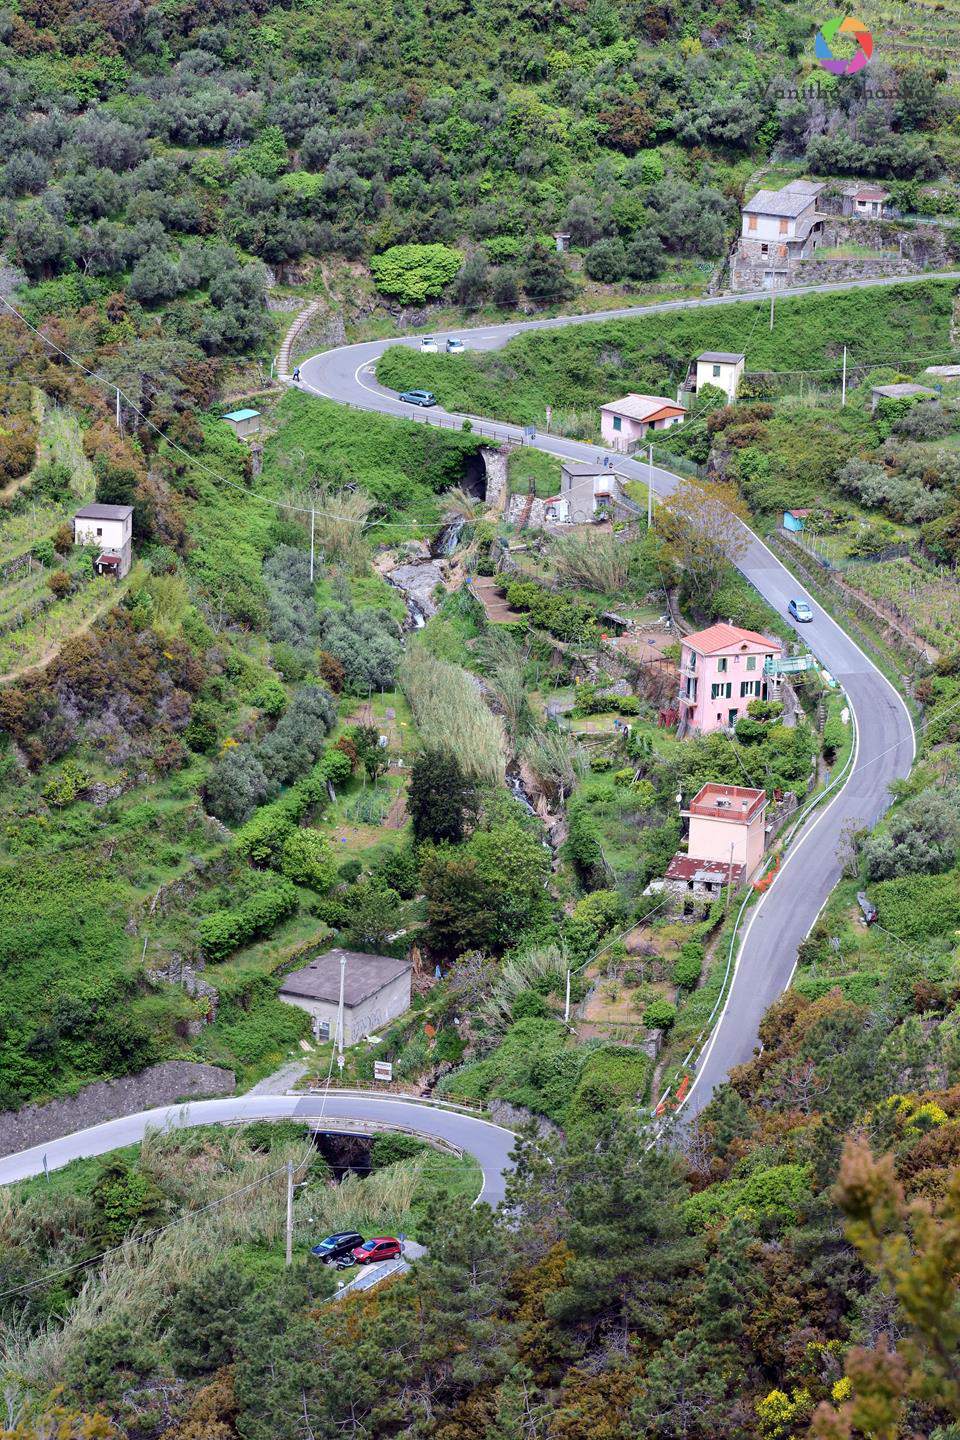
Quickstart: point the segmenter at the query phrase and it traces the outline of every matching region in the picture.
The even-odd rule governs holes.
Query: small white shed
[[[74,543],[80,545],[94,545],[99,552],[93,562],[96,574],[110,574],[120,579],[128,573],[132,559],[132,505],[93,503],[78,510],[73,517]]]

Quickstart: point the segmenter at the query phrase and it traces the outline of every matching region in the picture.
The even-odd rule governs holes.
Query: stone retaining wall
[[[236,1082],[233,1072],[210,1064],[174,1060],[159,1063],[137,1074],[91,1084],[73,1096],[43,1104],[28,1105],[17,1111],[0,1112],[0,1156],[5,1156],[110,1120],[187,1099],[205,1098],[233,1094]]]

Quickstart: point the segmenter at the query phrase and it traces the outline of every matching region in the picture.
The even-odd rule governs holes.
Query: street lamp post
[[[340,954],[340,979],[337,1021],[337,1061],[339,1069],[343,1070],[344,1060],[344,1039],[343,1035],[344,1021],[344,997],[345,977],[346,955]]]

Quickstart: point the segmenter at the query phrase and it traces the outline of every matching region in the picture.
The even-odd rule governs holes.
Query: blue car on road
[[[431,407],[437,405],[437,400],[433,393],[426,390],[410,390],[399,394],[399,400],[421,407]]]
[[[813,612],[811,607],[806,601],[797,599],[791,599],[788,604],[788,613],[794,620],[800,623],[809,622],[813,620]]]

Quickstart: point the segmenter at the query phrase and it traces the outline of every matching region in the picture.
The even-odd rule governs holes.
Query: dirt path
[[[90,616],[80,625],[70,631],[50,646],[38,657],[0,675],[0,685],[33,672],[43,670],[59,655],[66,643],[77,636],[86,632],[110,610],[119,603],[128,585],[124,584],[118,586]]]

